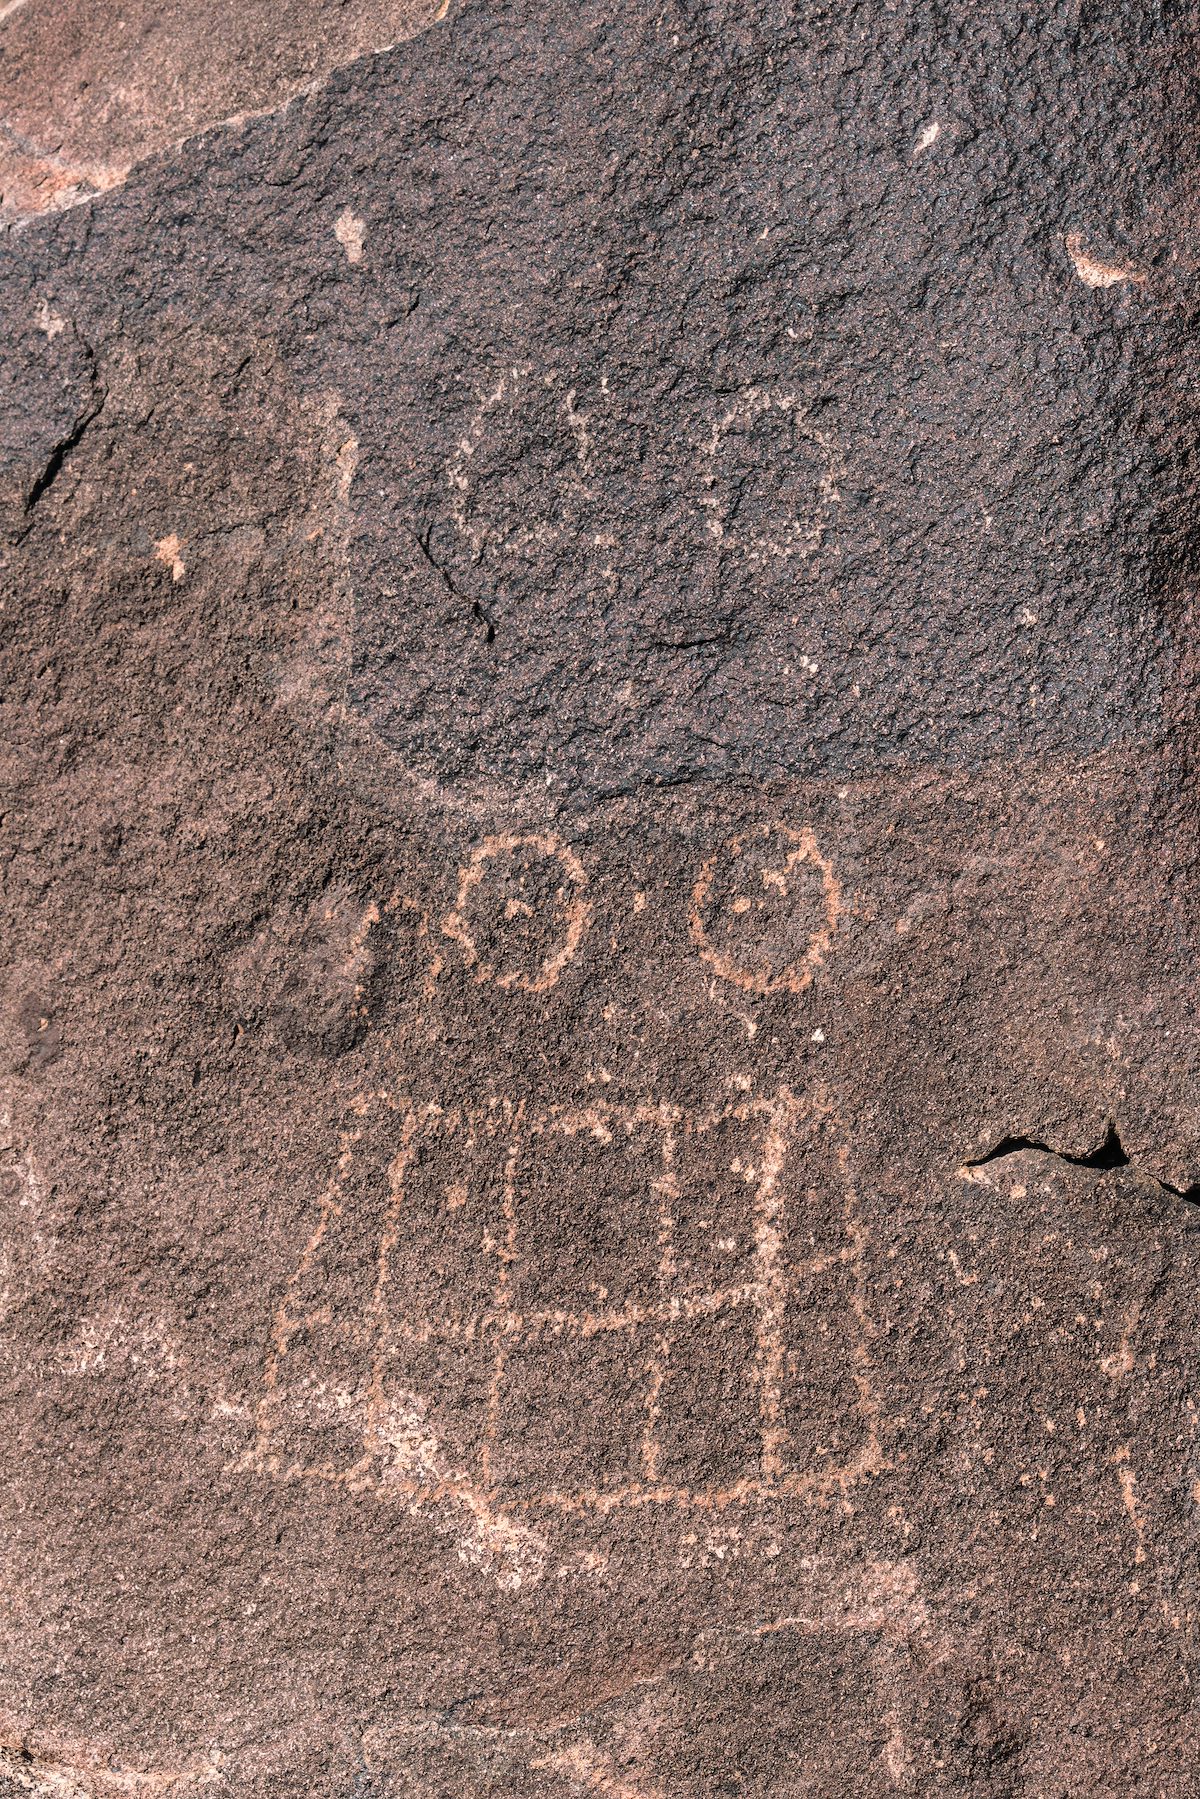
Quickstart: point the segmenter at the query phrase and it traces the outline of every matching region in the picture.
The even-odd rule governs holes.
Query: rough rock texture
[[[0,1159],[0,1793],[235,1799],[778,1799],[797,1794],[1194,1795],[1197,1733],[1200,1229],[1195,601],[1195,16],[1189,4],[624,4],[467,0],[410,42],[337,68],[420,24],[411,9],[293,7],[271,42],[261,8],[125,8],[128,28],[203,47],[126,111],[96,7],[28,2],[0,20],[0,79],[40,157],[133,171],[113,192],[24,221],[0,242],[4,937]],[[27,216],[55,187],[17,173],[9,211]],[[195,125],[276,105],[166,148]]]
[[[369,51],[383,50],[446,14],[440,0],[255,0],[74,0],[65,5],[43,0],[0,0],[0,219],[18,219],[67,205],[121,183],[135,163],[193,132],[232,116],[269,110],[320,84],[330,72]]]

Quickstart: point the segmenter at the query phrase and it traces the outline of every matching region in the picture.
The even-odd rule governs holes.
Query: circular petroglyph
[[[556,371],[540,372],[528,366],[513,366],[498,372],[493,386],[482,396],[445,468],[454,524],[477,558],[489,547],[526,554],[559,532],[561,515],[577,502],[592,471],[592,434],[589,414],[578,401],[576,390]],[[531,503],[534,494],[540,496],[541,505]]]
[[[807,557],[819,550],[832,508],[839,501],[838,481],[844,471],[832,436],[816,427],[798,395],[753,386],[743,392],[716,422],[701,449],[702,502],[709,536],[725,547],[742,551],[750,561],[763,562],[776,557]]]
[[[703,960],[724,979],[750,993],[801,992],[808,987],[832,947],[841,911],[841,893],[831,862],[821,854],[811,829],[796,830],[782,824],[766,824],[728,839],[722,850],[704,862],[693,890],[690,925],[692,939]]]
[[[500,987],[539,994],[552,988],[580,945],[591,911],[583,896],[587,881],[585,868],[576,854],[549,834],[507,833],[488,837],[473,852],[461,875],[454,908],[442,922],[443,934],[459,944],[467,964],[480,982],[493,981]]]

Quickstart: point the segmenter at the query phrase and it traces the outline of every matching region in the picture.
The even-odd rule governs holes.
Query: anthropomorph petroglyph
[[[1192,1797],[1199,1629],[1200,1035],[1195,1022],[1200,621],[1196,582],[1197,1],[782,5],[773,0],[291,0],[0,0],[0,222],[21,215],[0,256],[0,1098],[0,1789],[78,1799],[793,1799]]]

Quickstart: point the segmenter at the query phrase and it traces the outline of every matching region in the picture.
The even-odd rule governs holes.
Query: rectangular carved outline
[[[381,1105],[400,1115],[399,1150],[387,1169],[391,1196],[377,1255],[376,1278],[363,1339],[374,1343],[362,1457],[349,1468],[285,1462],[273,1443],[281,1367],[301,1318],[295,1310],[294,1293],[314,1262],[330,1222],[342,1212],[342,1192],[363,1127],[351,1122],[340,1133],[336,1172],[321,1200],[320,1215],[275,1317],[250,1465],[281,1478],[326,1480],[419,1505],[451,1498],[514,1510],[606,1513],[620,1507],[663,1504],[709,1509],[782,1495],[823,1496],[887,1468],[880,1440],[881,1415],[871,1371],[865,1264],[868,1240],[850,1175],[848,1135],[823,1090],[806,1100],[785,1089],[773,1098],[746,1099],[693,1114],[669,1101],[632,1105],[608,1102],[529,1115],[524,1103],[501,1099],[475,1111],[415,1104],[385,1088],[356,1097],[349,1110],[360,1122]],[[509,1302],[511,1264],[519,1250],[514,1180],[521,1143],[547,1133],[570,1135],[585,1129],[610,1135],[614,1122],[654,1125],[663,1132],[662,1174],[654,1186],[658,1200],[659,1297],[655,1303],[597,1314],[551,1309],[518,1315]],[[550,1490],[514,1498],[496,1487],[491,1468],[505,1365],[513,1338],[535,1328],[582,1335],[641,1326],[653,1328],[641,1479],[613,1489]],[[783,1327],[788,1275],[781,1265],[784,1197],[778,1185],[789,1145],[800,1125],[828,1134],[843,1190],[843,1246],[791,1271],[798,1278],[848,1264],[853,1272],[851,1360],[865,1434],[857,1452],[843,1463],[806,1474],[788,1468],[782,1415]],[[471,1318],[398,1323],[387,1316],[388,1269],[401,1234],[407,1174],[421,1136],[467,1127],[507,1136],[502,1220],[505,1234],[491,1308]],[[760,1450],[758,1472],[723,1487],[687,1488],[663,1482],[657,1476],[657,1405],[675,1328],[681,1321],[744,1305],[755,1307]],[[675,1151],[680,1131],[702,1133],[724,1120],[763,1119],[762,1160],[754,1208],[756,1280],[698,1294],[679,1294],[674,1287]],[[489,1404],[478,1471],[432,1467],[403,1475],[384,1467],[389,1452],[381,1427],[385,1406],[384,1384],[390,1345],[400,1334],[416,1341],[495,1340]]]

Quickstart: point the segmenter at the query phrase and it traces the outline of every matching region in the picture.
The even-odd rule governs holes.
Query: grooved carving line
[[[321,1479],[415,1503],[457,1497],[517,1511],[601,1512],[645,1504],[715,1507],[786,1493],[830,1493],[883,1468],[879,1406],[871,1375],[866,1265],[870,1247],[851,1177],[845,1131],[826,1100],[782,1093],[696,1113],[666,1102],[532,1112],[504,1098],[476,1112],[412,1105],[386,1090],[359,1098],[342,1133],[336,1170],[273,1324],[252,1465],[283,1479]],[[594,1464],[591,1423],[556,1405],[555,1367],[567,1361],[629,1398],[623,1431],[604,1467]],[[839,1446],[808,1442],[794,1387],[804,1379],[804,1343],[819,1343],[845,1384]],[[715,1399],[706,1412],[673,1407],[672,1368],[697,1354],[715,1362]],[[599,1197],[569,1265],[551,1235],[539,1244],[539,1182],[554,1198],[552,1231],[561,1233],[585,1193]],[[537,1446],[539,1430],[556,1449],[557,1475]]]

